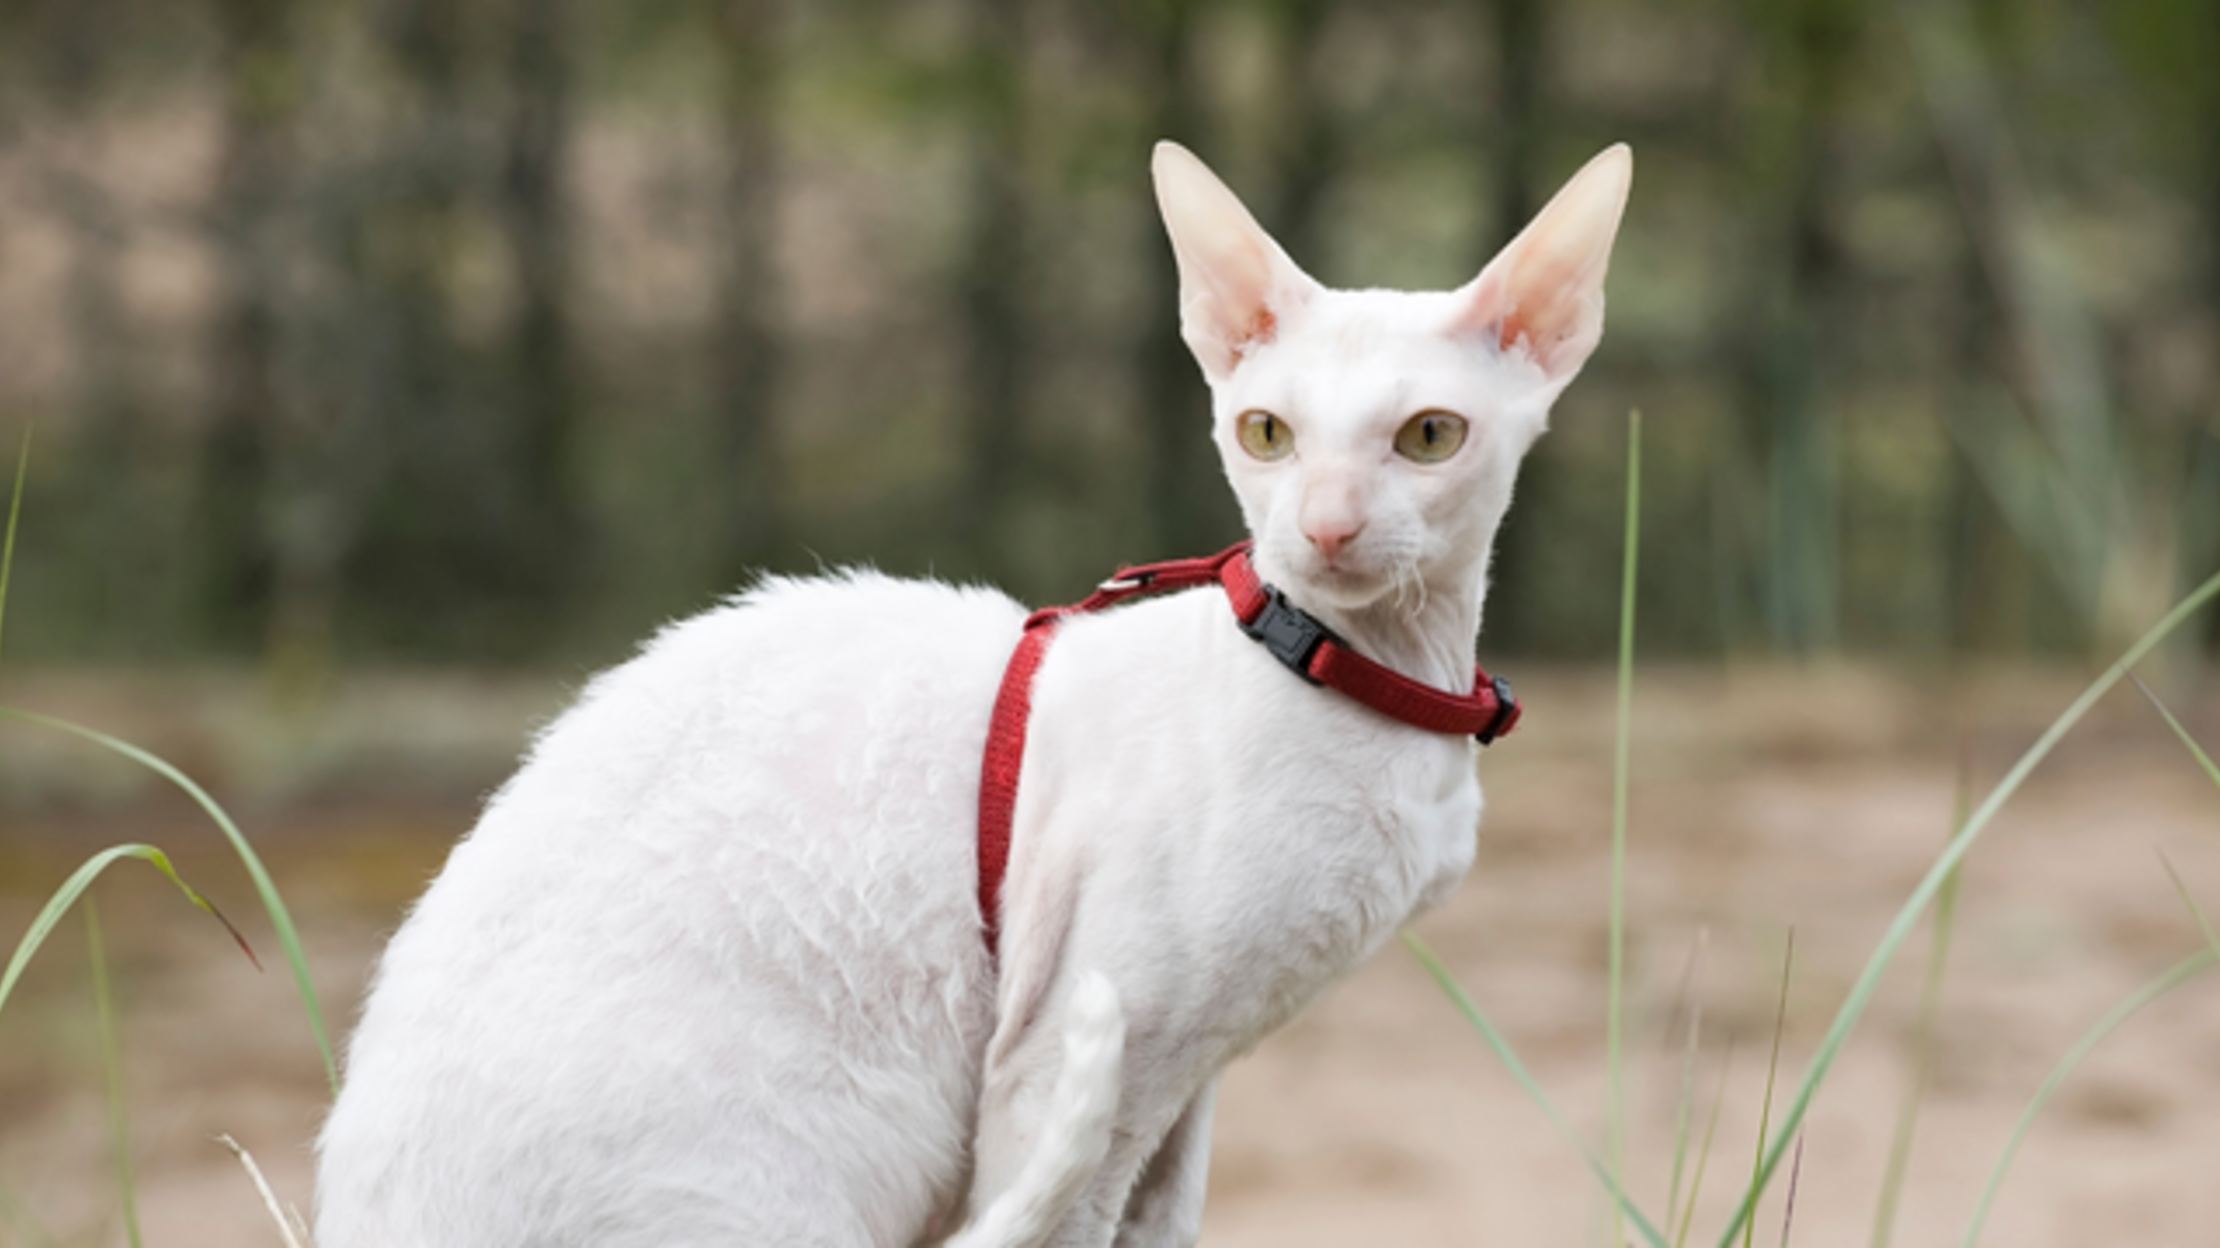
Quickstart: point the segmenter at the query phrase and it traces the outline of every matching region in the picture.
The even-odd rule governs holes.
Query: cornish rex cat
[[[1025,610],[997,593],[853,573],[771,581],[663,632],[547,729],[389,945],[349,1053],[347,1084],[321,1137],[319,1235],[322,1248],[672,1248],[683,1245],[1028,1245],[1186,1245],[1197,1238],[1218,1074],[1458,881],[1471,863],[1481,805],[1471,738],[1413,727],[1296,676],[1243,632],[1217,589],[1199,588],[1062,621],[1036,675],[994,955],[976,898],[982,745]],[[1605,271],[1632,174],[1624,146],[1597,156],[1475,280],[1452,292],[1329,291],[1299,270],[1197,158],[1167,142],[1154,155],[1157,194],[1179,266],[1183,331],[1212,390],[1212,433],[1253,537],[1253,570],[1359,654],[1450,695],[1470,691],[1491,546],[1522,456],[1601,335]]]

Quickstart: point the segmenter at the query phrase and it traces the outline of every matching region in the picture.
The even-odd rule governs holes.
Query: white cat
[[[1036,677],[995,958],[976,901],[981,760],[992,706],[1026,611],[993,592],[853,574],[773,581],[658,636],[549,727],[389,945],[349,1053],[348,1079],[319,1144],[321,1248],[672,1248],[683,1245],[915,1245],[1032,1245],[1192,1245],[1199,1225],[1218,1073],[1459,881],[1471,862],[1481,804],[1472,739],[1413,728],[1296,677],[1237,627],[1223,592],[1198,588],[1063,621]],[[1523,454],[1602,332],[1602,282],[1632,173],[1623,145],[1597,156],[1477,279],[1453,293],[1333,292],[1304,275],[1197,159],[1162,143],[1153,169],[1181,277],[1183,329],[1213,392],[1213,433],[1255,541],[1254,568],[1362,653],[1431,687],[1469,691],[1491,546]]]

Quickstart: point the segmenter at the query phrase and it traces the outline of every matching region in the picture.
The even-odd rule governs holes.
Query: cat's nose
[[[1336,558],[1340,551],[1356,538],[1363,528],[1362,521],[1335,525],[1304,526],[1303,535],[1329,562]]]

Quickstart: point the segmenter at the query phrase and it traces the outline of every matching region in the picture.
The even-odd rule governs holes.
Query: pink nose
[[[1322,526],[1316,530],[1304,528],[1304,537],[1329,561],[1336,558],[1340,550],[1355,539],[1362,530],[1363,524],[1328,527]]]

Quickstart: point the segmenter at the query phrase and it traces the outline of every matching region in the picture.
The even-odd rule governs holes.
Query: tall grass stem
[[[1631,753],[1631,716],[1637,572],[1639,558],[1642,413],[1637,408],[1628,415],[1628,457],[1618,654],[1616,726],[1612,815],[1607,1030],[1609,1161],[1615,1178],[1624,1179],[1625,1111],[1625,1075],[1623,1055],[1623,1021],[1627,812]],[[1615,1206],[1613,1244],[1625,1243],[1623,1212]]]
[[[1596,1156],[1567,1121],[1509,1043],[1418,934],[1405,929],[1400,938],[1458,1010],[1476,1030],[1528,1097],[1581,1157],[1624,1215],[1652,1248],[1669,1248],[1663,1234],[1652,1224],[1621,1185],[1615,1172]]]
[[[2161,851],[2159,855],[2160,861],[2184,905],[2197,925],[2207,944],[2216,955],[2220,955],[2220,933],[2216,933],[2211,923],[2188,889],[2187,885],[2169,858]]]
[[[1948,875],[1938,896],[1931,932],[1931,947],[1911,1043],[1911,1068],[1895,1124],[1870,1240],[1871,1248],[1890,1248],[1920,1110],[1931,1077],[1942,984],[1952,941],[1961,872],[1954,868]],[[1970,768],[1963,755],[1950,827],[1954,836],[1969,814],[1971,786]]]
[[[2171,711],[2142,680],[2131,672],[2127,677],[2150,703],[2181,742],[2188,750],[2206,774],[2216,785],[2220,785],[2220,768],[2205,751]]]
[[[1995,1197],[2033,1124],[2066,1078],[2099,1043],[2137,1012],[2190,979],[2220,963],[2220,954],[2208,947],[2184,959],[2149,982],[2098,1021],[2061,1059],[2019,1117],[1987,1182],[1963,1242],[1963,1248],[1976,1248]]]
[[[131,1248],[143,1248],[131,1154],[128,1103],[122,1066],[114,997],[102,929],[95,900],[90,895],[84,896],[82,910],[86,926],[87,948],[96,1007],[99,1056],[107,1092],[113,1163],[118,1181],[127,1237]]]
[[[1700,1050],[1702,1004],[1694,995],[1694,982],[1708,942],[1709,928],[1700,928],[1675,997],[1680,1004],[1668,1037],[1682,1034],[1681,1022],[1686,1024],[1680,1077],[1675,1106],[1674,1146],[1668,1190],[1667,1227],[1677,1226],[1690,1135],[1697,1062]]]
[[[1743,1227],[1803,1121],[1838,1052],[1863,1015],[1889,963],[1940,888],[2004,805],[2033,771],[2084,716],[2143,657],[2220,592],[2220,574],[2214,574],[2168,612],[2078,697],[2024,754],[1968,820],[1904,904],[1868,960],[1821,1043],[1749,1193],[1719,1241],[1719,1248],[1728,1248]]]
[[[1720,1062],[1720,1072],[1702,1143],[1697,1154],[1695,1171],[1690,1180],[1688,1195],[1674,1239],[1674,1248],[1684,1248],[1692,1225],[1696,1204],[1701,1192],[1722,1111],[1732,1066],[1733,1047],[1731,1036]]]
[[[4,542],[4,546],[0,546],[0,626],[4,626],[4,617],[8,588],[12,574],[12,565],[31,444],[31,428],[27,426],[19,452]]]
[[[1788,931],[1765,1087],[1758,1130],[1757,1146],[1753,1160],[1753,1177],[1745,1208],[1754,1211],[1754,1203],[1761,1192],[1766,1151],[1765,1147],[1775,1094],[1780,1057],[1786,1026],[1786,1016],[1794,958],[1795,934],[1793,927]],[[1749,1248],[1754,1241],[1755,1217],[1745,1216],[1743,1223],[1743,1248]]]
[[[226,1133],[217,1135],[217,1141],[231,1151],[248,1175],[286,1248],[304,1248],[305,1230],[297,1225],[297,1221],[277,1199],[260,1167],[253,1157],[233,1136]]]

